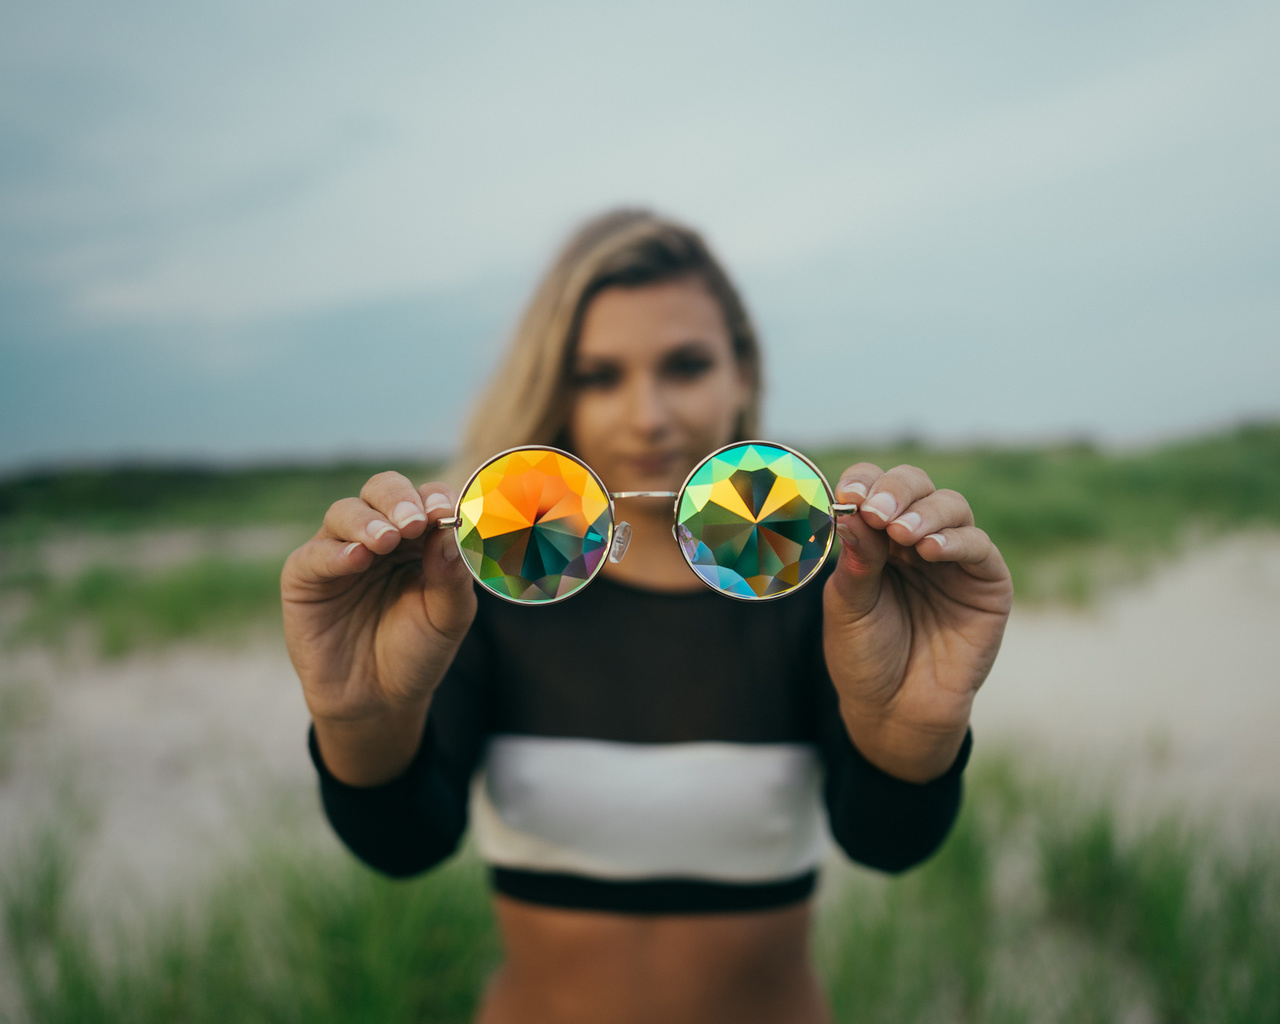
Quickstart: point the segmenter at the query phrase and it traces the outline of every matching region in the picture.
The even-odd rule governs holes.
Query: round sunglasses
[[[455,528],[457,545],[476,582],[499,598],[519,604],[547,604],[561,601],[580,591],[602,570],[606,559],[616,563],[624,557],[631,535],[630,523],[616,519],[613,499],[673,498],[673,533],[688,564],[702,582],[727,597],[747,601],[771,600],[791,594],[815,577],[832,547],[835,516],[857,512],[857,505],[838,503],[820,469],[793,449],[767,441],[744,441],[714,451],[695,466],[678,491],[608,491],[596,473],[572,454],[548,446],[523,446],[497,454],[476,470],[463,488],[454,517],[439,520],[440,527]]]

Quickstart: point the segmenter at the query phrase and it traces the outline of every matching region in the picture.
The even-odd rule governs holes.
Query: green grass
[[[329,505],[338,498],[356,494],[371,475],[392,468],[421,483],[434,477],[440,464],[390,458],[379,462],[347,462],[324,466],[273,466],[242,468],[183,466],[121,466],[30,473],[0,481],[0,545],[27,543],[68,531],[138,532],[159,527],[190,526],[219,528],[270,523],[306,523],[318,525]]]
[[[1111,955],[1140,969],[1150,981],[1151,1000],[1159,1020],[1170,1022],[1280,1020],[1280,882],[1276,875],[1277,850],[1257,846],[1239,860],[1213,856],[1209,837],[1167,819],[1133,842],[1121,842],[1111,818],[1096,810],[1068,829],[1054,822],[1044,835],[1043,871],[1050,918],[1078,931],[1102,936]]]
[[[1167,543],[1189,524],[1202,522],[1226,528],[1280,524],[1280,422],[1266,422],[1134,452],[1110,453],[1089,444],[955,448],[928,447],[908,442],[889,446],[849,444],[808,452],[834,483],[844,466],[867,459],[886,467],[906,462],[924,467],[938,485],[958,489],[970,499],[979,521],[1016,560],[1080,545],[1114,544],[1125,547]],[[279,466],[247,469],[182,467],[125,467],[28,474],[0,482],[0,544],[71,530],[138,531],[161,526],[187,525],[219,527],[267,523],[318,523],[332,500],[356,493],[371,473],[393,468],[420,482],[435,474],[440,466],[391,458],[378,462],[347,463],[324,467]]]
[[[977,522],[996,541],[1010,566],[1020,596],[1087,601],[1097,586],[1127,575],[1176,549],[1191,530],[1221,531],[1280,526],[1280,423],[1246,425],[1231,431],[1129,453],[1107,453],[1087,444],[1044,447],[941,450],[906,444],[882,449],[853,447],[821,453],[816,460],[833,482],[848,464],[866,459],[886,468],[903,463],[918,465],[929,473],[936,486],[958,490],[970,501]]]
[[[890,879],[856,868],[843,872],[839,892],[822,907],[816,946],[838,1022],[980,1024],[1112,1022],[1125,1019],[1226,1024],[1280,1020],[1280,852],[1273,823],[1256,822],[1244,842],[1223,843],[1212,828],[1169,817],[1126,827],[1109,804],[1026,775],[1012,759],[990,756],[974,765],[962,818],[941,853],[916,871]],[[424,878],[406,883],[383,880],[343,857],[264,852],[213,886],[187,913],[160,911],[93,943],[69,896],[75,874],[75,840],[53,830],[3,868],[3,920],[12,970],[33,1024],[190,1022],[467,1021],[499,954],[479,864],[466,857]]]
[[[1112,805],[1086,802],[1060,786],[1026,780],[1007,759],[990,758],[976,766],[963,815],[941,853],[917,871],[889,882],[859,870],[825,916],[819,948],[839,1021],[880,1022],[1110,1022],[1138,1016],[1168,1024],[1280,1021],[1280,854],[1275,823],[1260,823],[1240,849],[1224,845],[1212,828],[1168,816],[1125,831]]]
[[[201,637],[236,638],[251,624],[279,619],[279,588],[282,560],[244,561],[204,558],[155,575],[106,566],[94,566],[67,582],[56,582],[38,573],[9,583],[9,589],[24,593],[30,606],[10,635],[11,642],[40,642],[56,648],[64,644],[72,631],[80,625],[89,629],[100,655],[114,658],[136,650]]]
[[[355,493],[375,470],[395,467],[417,481],[435,474],[435,466],[384,463],[245,469],[127,468],[36,474],[0,482],[0,593],[18,594],[28,610],[8,639],[59,645],[78,626],[88,627],[102,652],[113,655],[185,639],[233,635],[253,622],[277,616],[276,577],[285,552],[274,562],[225,561],[208,557],[155,576],[127,568],[89,567],[71,581],[53,583],[44,571],[36,543],[69,531],[124,532],[145,537],[146,530],[186,526],[216,528],[269,524],[318,525],[332,500]],[[1020,599],[1087,603],[1099,588],[1132,576],[1175,551],[1192,535],[1280,525],[1280,423],[1267,423],[1133,453],[1106,453],[1086,444],[1016,448],[935,449],[914,445],[848,447],[813,453],[833,483],[852,461],[920,465],[937,485],[962,492],[1009,562]]]
[[[75,839],[53,829],[42,835],[25,861],[11,868],[4,894],[4,925],[27,1020],[41,1024],[147,1024],[151,1022],[274,1024],[469,1023],[478,994],[498,960],[498,948],[478,862],[465,859],[416,882],[390,882],[343,858],[264,852],[255,861],[212,888],[198,911],[158,913],[142,929],[121,927],[107,944],[92,941],[71,906]]]
[[[13,767],[16,744],[23,732],[39,720],[47,711],[47,699],[39,687],[30,681],[0,676],[0,785],[7,780]]]

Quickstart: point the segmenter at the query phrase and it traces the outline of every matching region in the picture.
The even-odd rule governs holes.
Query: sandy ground
[[[56,579],[65,580],[92,566],[124,567],[134,571],[159,571],[202,557],[223,557],[235,559],[268,559],[280,557],[307,538],[312,532],[308,527],[293,525],[263,525],[226,528],[163,528],[134,533],[108,534],[101,533],[62,535],[40,545],[35,553],[41,567]]]
[[[64,813],[59,793],[75,792],[91,823],[81,885],[85,902],[146,903],[180,894],[237,852],[270,820],[278,835],[304,843],[330,843],[319,815],[304,739],[307,717],[291,667],[278,640],[265,637],[239,650],[181,649],[109,664],[30,653],[8,657],[0,668],[0,688],[21,697],[2,706],[22,709],[23,725],[9,730],[0,783],[0,859],[15,855],[37,826]],[[1046,764],[1065,764],[1115,785],[1133,799],[1220,808],[1280,808],[1280,587],[1280,537],[1266,535],[1218,540],[1131,589],[1114,593],[1086,612],[1017,610],[996,668],[977,702],[974,725],[980,750],[1012,743]]]
[[[22,688],[29,721],[10,750],[8,769],[0,783],[0,853],[22,849],[34,831],[74,811],[84,817],[86,841],[80,891],[88,904],[168,898],[244,849],[246,838],[269,827],[275,835],[296,828],[302,841],[313,842],[325,834],[316,810],[313,773],[305,752],[306,709],[282,643],[263,639],[238,651],[185,649],[112,663],[68,665],[44,655],[28,655],[4,670],[11,684]]]
[[[1101,775],[1132,800],[1234,813],[1280,806],[1280,536],[1260,533],[1217,540],[1164,567],[1140,585],[1113,593],[1085,612],[1014,610],[998,660],[974,707],[975,740],[1014,744],[1031,755],[1067,765],[1085,777]]]

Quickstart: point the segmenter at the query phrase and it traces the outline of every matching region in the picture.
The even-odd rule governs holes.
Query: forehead
[[[591,301],[584,314],[577,350],[580,356],[623,358],[649,355],[692,342],[701,342],[727,350],[731,348],[729,334],[720,305],[700,280],[688,278],[634,287],[610,287],[597,294]]]

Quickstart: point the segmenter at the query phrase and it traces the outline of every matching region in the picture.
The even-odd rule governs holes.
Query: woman
[[[1010,574],[959,493],[936,489],[920,469],[859,463],[842,473],[835,493],[861,510],[839,519],[840,555],[824,578],[791,597],[753,604],[725,600],[692,575],[672,535],[670,503],[637,497],[622,512],[634,528],[628,554],[574,599],[547,607],[517,607],[476,592],[451,532],[435,525],[454,511],[453,488],[384,472],[330,509],[318,534],[289,558],[282,580],[287,640],[314,721],[311,745],[330,821],[357,855],[391,875],[419,872],[450,855],[470,817],[481,853],[493,866],[495,908],[507,955],[479,1010],[482,1024],[655,1021],[818,1024],[829,1017],[808,961],[809,897],[821,848],[818,808],[824,803],[831,833],[852,857],[885,870],[900,870],[928,856],[944,838],[957,811],[971,703],[996,654],[1011,601]],[[504,448],[536,442],[571,450],[596,471],[610,490],[675,490],[698,460],[729,441],[755,437],[760,389],[759,355],[752,325],[730,281],[694,232],[645,212],[621,211],[591,221],[570,241],[539,287],[464,444],[463,473]]]

